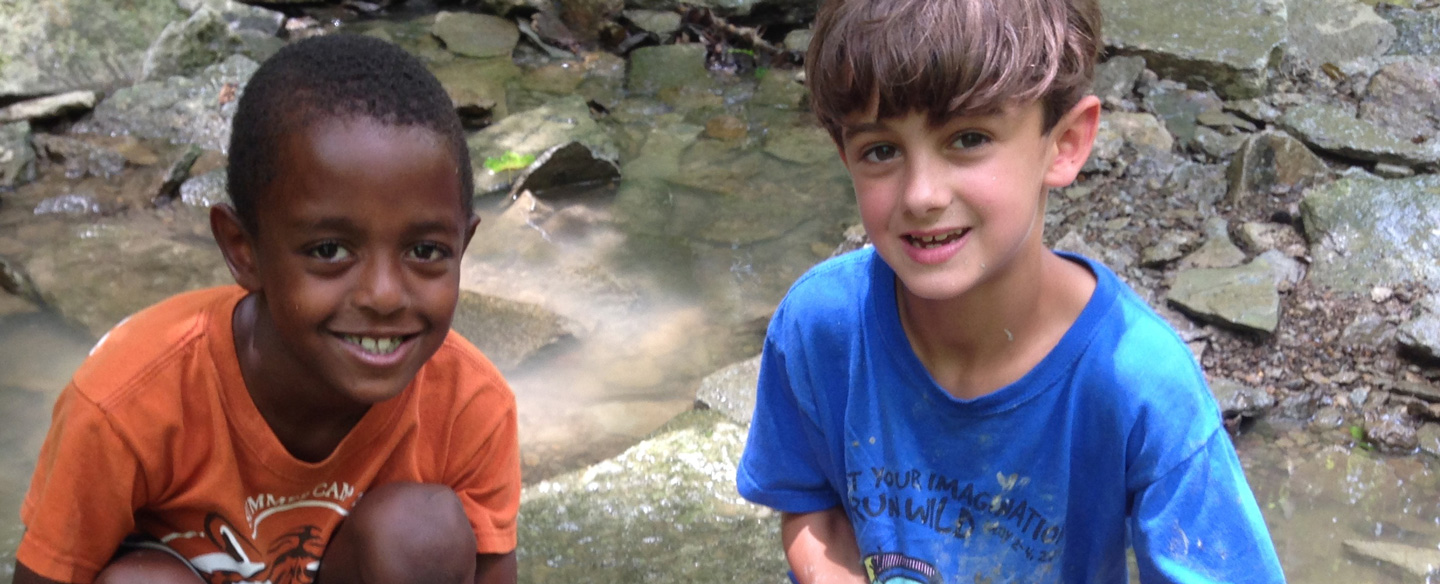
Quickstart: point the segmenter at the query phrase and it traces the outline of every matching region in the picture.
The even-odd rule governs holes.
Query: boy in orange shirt
[[[229,186],[232,203],[211,210],[212,231],[239,286],[184,293],[135,315],[105,336],[62,394],[21,514],[27,529],[17,552],[16,584],[39,582],[466,582],[515,582],[515,528],[520,481],[514,396],[493,365],[449,327],[458,297],[460,259],[479,221],[469,206],[474,188],[461,126],[442,87],[417,60],[387,43],[362,36],[339,35],[296,42],[263,64],[246,87],[234,121]]]

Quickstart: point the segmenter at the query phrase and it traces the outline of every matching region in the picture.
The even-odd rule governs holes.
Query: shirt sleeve
[[[478,553],[494,554],[514,552],[517,541],[516,518],[518,513],[521,484],[517,413],[513,394],[506,390],[486,392],[462,406],[453,422],[451,470],[447,474],[447,483],[458,495],[475,532]]]
[[[825,510],[841,504],[841,495],[828,479],[834,474],[825,472],[831,464],[813,400],[802,400],[799,394],[810,388],[794,386],[786,361],[787,357],[772,340],[777,337],[772,329],[762,353],[756,403],[746,444],[737,471],[737,489],[743,498],[788,513],[804,513]]]
[[[1232,444],[1223,430],[1217,430],[1200,450],[1141,490],[1133,501],[1130,529],[1139,567],[1140,581],[1146,583],[1284,583],[1284,577],[1266,525],[1246,480]]]
[[[90,582],[107,563],[124,537],[135,529],[134,513],[143,503],[145,491],[140,463],[132,450],[115,430],[108,416],[72,385],[62,392],[55,406],[51,424],[21,510],[21,518],[27,529],[16,552],[17,561],[44,577],[63,582]]]

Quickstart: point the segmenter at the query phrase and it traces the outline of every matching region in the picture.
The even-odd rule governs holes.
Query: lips
[[[365,352],[376,355],[387,355],[396,351],[408,337],[402,336],[376,337],[355,335],[342,335],[342,339],[347,343],[358,346]]]
[[[968,227],[951,231],[928,235],[905,235],[901,237],[911,246],[923,249],[934,249],[948,244],[957,241],[970,231]]]

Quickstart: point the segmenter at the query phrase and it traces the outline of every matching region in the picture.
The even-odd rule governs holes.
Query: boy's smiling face
[[[452,153],[443,138],[424,128],[390,126],[364,117],[346,120],[321,120],[279,144],[280,173],[261,196],[257,208],[258,233],[246,235],[239,261],[231,262],[238,281],[258,298],[250,333],[252,365],[261,375],[287,385],[287,392],[308,392],[300,401],[341,408],[367,406],[398,395],[445,340],[457,301],[461,256],[478,220],[461,203],[461,183]],[[240,347],[243,367],[248,348]],[[243,326],[237,317],[237,340]]]
[[[930,301],[955,298],[1014,268],[1016,258],[1040,258],[1046,189],[1071,183],[1088,155],[1100,106],[1093,98],[1086,98],[1065,115],[1049,133],[1042,132],[1043,110],[1037,102],[1008,107],[996,114],[955,117],[932,126],[924,113],[912,112],[902,117],[877,119],[873,111],[844,118],[841,154],[855,186],[862,222],[876,249],[901,280],[907,293]]]

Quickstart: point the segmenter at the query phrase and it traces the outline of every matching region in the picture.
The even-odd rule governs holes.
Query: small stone
[[[1392,288],[1381,286],[1376,286],[1370,290],[1370,297],[1373,302],[1378,304],[1383,303],[1390,299],[1394,296],[1394,291]]]
[[[705,125],[705,132],[707,136],[718,140],[729,141],[743,139],[748,134],[748,124],[734,116],[726,115],[721,115],[710,118]]]

